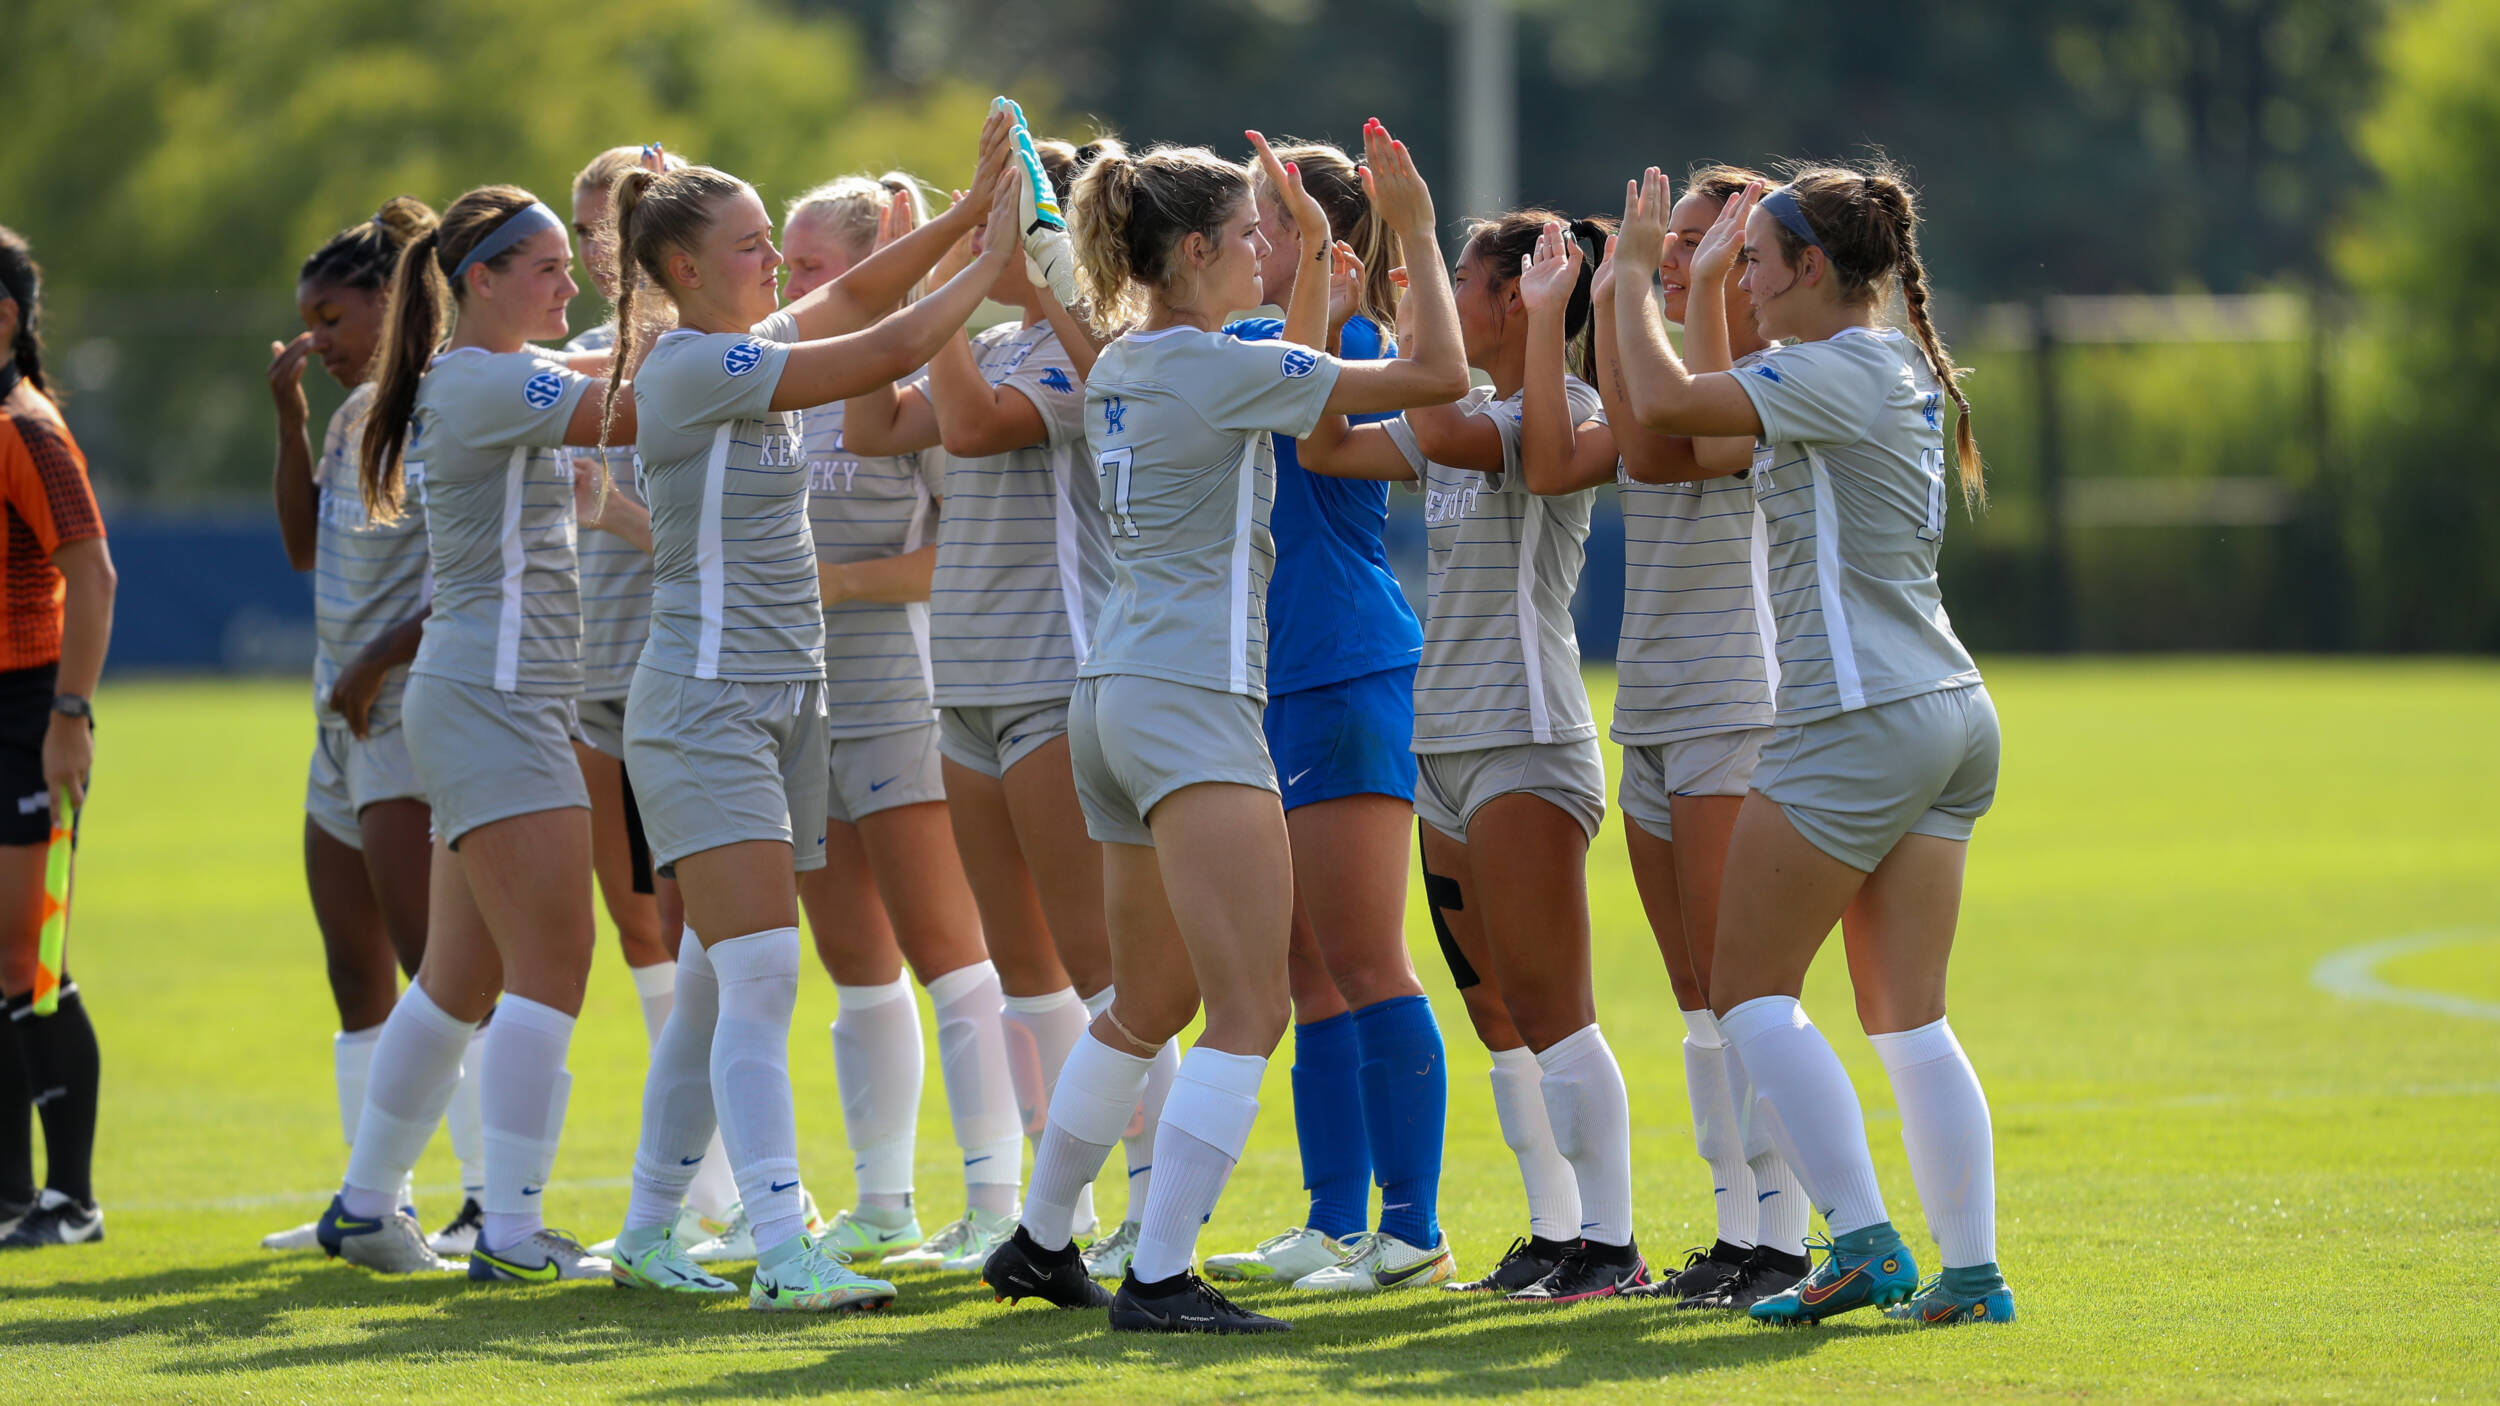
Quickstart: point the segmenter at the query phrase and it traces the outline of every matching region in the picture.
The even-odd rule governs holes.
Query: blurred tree
[[[2341,270],[2367,300],[2374,368],[2355,388],[2357,435],[2344,456],[2363,469],[2353,476],[2355,554],[2364,568],[2366,621],[2374,637],[2400,648],[2500,650],[2500,479],[2491,472],[2491,407],[2500,376],[2500,212],[2500,188],[2492,178],[2500,134],[2500,8],[2485,0],[2433,0],[2401,14],[2386,36],[2384,98],[2363,128],[2363,145],[2376,168],[2381,189],[2361,202],[2355,226],[2339,247]]]

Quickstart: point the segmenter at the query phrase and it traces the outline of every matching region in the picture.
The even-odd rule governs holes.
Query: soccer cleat
[[[490,1251],[481,1238],[468,1258],[469,1277],[474,1281],[550,1284],[565,1280],[611,1279],[615,1268],[610,1260],[590,1254],[568,1231],[542,1229],[503,1251]]]
[[[1572,1249],[1572,1243],[1532,1236],[1515,1239],[1493,1271],[1476,1281],[1446,1282],[1441,1286],[1445,1291],[1489,1293],[1507,1295],[1537,1283],[1553,1270]]]
[[[1027,276],[1034,284],[1047,286],[1063,307],[1074,308],[1078,301],[1073,247],[1054,189],[1034,147],[1019,105],[1002,96],[993,105],[1011,114],[1017,163],[1021,173],[1022,204],[1020,213],[1021,245],[1025,255]]]
[[[466,1196],[456,1216],[430,1238],[430,1246],[439,1256],[468,1255],[474,1248],[483,1225],[482,1204],[473,1196]]]
[[[700,1244],[712,1238],[722,1228],[720,1224],[708,1221],[689,1206],[681,1205],[676,1218],[668,1228],[673,1239],[681,1248]],[[613,1259],[620,1235],[597,1242],[588,1247],[588,1253],[594,1256]]]
[[[1197,1275],[1186,1270],[1153,1284],[1141,1283],[1131,1270],[1125,1277],[1109,1311],[1110,1326],[1115,1331],[1225,1334],[1281,1333],[1291,1331],[1291,1324],[1237,1306]]]
[[[1720,1240],[1711,1246],[1690,1250],[1682,1268],[1670,1275],[1626,1292],[1627,1297],[1664,1299],[1680,1305],[1686,1300],[1713,1294],[1738,1277],[1751,1260],[1751,1247],[1737,1247]]]
[[[1808,1267],[1805,1258],[1759,1246],[1737,1274],[1701,1293],[1685,1297],[1674,1304],[1679,1309],[1741,1311],[1766,1298],[1787,1291],[1802,1279]]]
[[[334,1256],[382,1274],[453,1273],[460,1267],[433,1252],[413,1214],[402,1208],[385,1217],[362,1219],[347,1215],[342,1197],[335,1197],[317,1224],[317,1236],[323,1249]]]
[[[318,1220],[266,1235],[259,1241],[262,1249],[275,1252],[292,1252],[317,1251],[323,1248],[318,1239]]]
[[[756,1259],[757,1250],[753,1240],[751,1223],[742,1202],[731,1206],[727,1219],[712,1238],[690,1246],[688,1256],[699,1263],[750,1260]],[[806,1234],[819,1237],[828,1227],[810,1193],[803,1188],[799,1193]]]
[[[1018,1303],[1027,1298],[1038,1298],[1061,1308],[1101,1308],[1111,1305],[1114,1296],[1088,1276],[1086,1264],[1073,1243],[1056,1251],[1043,1249],[1020,1226],[991,1254],[982,1269],[982,1278],[999,1300]]]
[[[1118,1228],[1090,1245],[1083,1251],[1082,1258],[1087,1273],[1092,1279],[1117,1281],[1123,1279],[1136,1250],[1141,1229],[1139,1222],[1124,1221]]]
[[[645,1289],[684,1294],[712,1295],[738,1292],[736,1284],[709,1273],[686,1257],[672,1226],[652,1231],[626,1231],[611,1244],[621,1243],[611,1257],[611,1280],[619,1289]]]
[[[1826,1255],[1800,1282],[1785,1291],[1762,1299],[1750,1306],[1747,1313],[1757,1321],[1776,1323],[1811,1323],[1865,1306],[1886,1307],[1910,1299],[1919,1282],[1916,1263],[1896,1236],[1889,1236],[1890,1243],[1867,1252],[1846,1251],[1827,1239],[1810,1242],[1813,1247],[1824,1250]]]
[[[947,1224],[921,1243],[885,1256],[884,1267],[891,1269],[925,1269],[953,1267],[946,1262],[978,1253],[964,1268],[977,1271],[996,1247],[1014,1230],[1014,1219],[969,1209],[965,1216]]]
[[[1979,1322],[2008,1323],[2015,1321],[2016,1313],[2010,1289],[2002,1284],[1981,1295],[1967,1296],[1950,1293],[1944,1288],[1942,1275],[1925,1283],[1914,1298],[1884,1309],[1886,1317],[1925,1326],[1943,1326]]]
[[[1293,1227],[1259,1243],[1253,1250],[1209,1256],[1204,1263],[1204,1274],[1210,1279],[1234,1282],[1269,1281],[1290,1284],[1339,1262],[1355,1251],[1368,1233],[1360,1231],[1341,1240],[1307,1227]]]
[[[805,1242],[799,1252],[772,1266],[759,1265],[749,1291],[749,1307],[759,1311],[871,1311],[885,1308],[893,1302],[897,1291],[891,1283],[859,1274],[849,1268],[847,1256],[813,1237],[803,1237]]]
[[[1016,1217],[972,1209],[963,1220],[970,1230],[961,1249],[940,1262],[938,1268],[947,1271],[979,1274],[990,1254],[1012,1234],[1017,1224]]]
[[[1541,1305],[1564,1305],[1623,1294],[1649,1283],[1646,1265],[1634,1244],[1616,1247],[1583,1239],[1542,1279],[1507,1296],[1510,1302]]]
[[[853,1263],[885,1260],[907,1248],[917,1246],[926,1238],[915,1215],[908,1214],[902,1225],[890,1228],[867,1221],[855,1210],[846,1208],[836,1213],[820,1237],[832,1248],[846,1254]]]
[[[1402,1288],[1419,1288],[1449,1280],[1455,1272],[1455,1255],[1445,1233],[1434,1247],[1420,1248],[1384,1231],[1368,1234],[1346,1258],[1293,1282],[1296,1289],[1315,1291],[1368,1292]]]
[[[0,1250],[28,1249],[100,1242],[104,1237],[103,1211],[91,1202],[83,1205],[50,1188],[44,1188],[34,1208],[26,1212],[0,1241]]]

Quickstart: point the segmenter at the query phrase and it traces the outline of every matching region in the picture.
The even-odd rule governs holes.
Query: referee
[[[40,271],[22,237],[0,226],[0,427],[0,505],[5,505],[5,535],[0,537],[0,994],[4,994],[11,1038],[0,1040],[0,1250],[101,1241],[104,1218],[93,1197],[90,1167],[97,1111],[99,1063],[96,1040],[77,987],[63,970],[54,1013],[36,1015],[38,938],[44,921],[46,864],[56,792],[82,805],[93,757],[92,697],[105,657],[112,619],[115,577],[84,460],[61,417],[41,363]],[[33,1181],[30,1115],[40,1110],[48,1156],[47,1181],[39,1193]]]

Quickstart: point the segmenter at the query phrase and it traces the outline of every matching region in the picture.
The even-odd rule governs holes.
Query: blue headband
[[[563,228],[563,222],[551,209],[540,202],[534,201],[507,217],[505,221],[476,245],[451,273],[451,280],[457,283],[471,267],[495,258],[525,239],[543,230]]]
[[[1790,187],[1782,186],[1762,198],[1758,208],[1768,211],[1788,230],[1814,248],[1822,250],[1828,255],[1829,251],[1815,234],[1804,216]]]

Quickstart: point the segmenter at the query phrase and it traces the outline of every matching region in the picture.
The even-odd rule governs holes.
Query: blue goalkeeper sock
[[[1297,1134],[1306,1189],[1311,1197],[1306,1225],[1337,1239],[1369,1229],[1369,1196],[1372,1170],[1366,1137],[1355,1018],[1351,1013],[1295,1027],[1295,1058],[1291,1073]]]
[[[1351,1013],[1359,1046],[1363,1112],[1371,1158],[1382,1193],[1379,1229],[1417,1247],[1430,1248],[1441,1241],[1436,1207],[1447,1109],[1447,1074],[1444,1042],[1428,998],[1420,994],[1382,1001]]]

